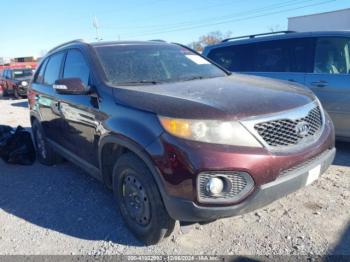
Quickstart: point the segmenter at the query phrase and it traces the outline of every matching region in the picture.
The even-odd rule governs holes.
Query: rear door
[[[65,53],[63,52],[59,52],[48,57],[43,63],[34,79],[32,84],[32,88],[35,93],[36,106],[36,110],[40,115],[41,120],[41,124],[44,130],[45,135],[51,140],[57,143],[62,143],[61,126],[62,126],[61,115],[59,109],[59,103],[57,94],[53,88],[54,83],[60,76],[62,67],[62,63]]]
[[[8,94],[11,93],[11,86],[10,88],[9,83],[10,71],[9,69],[5,70],[4,75],[3,81],[4,87],[4,88]]]
[[[321,37],[316,39],[315,53],[313,73],[308,73],[306,76],[306,85],[311,88],[318,97],[326,110],[330,115],[334,123],[337,136],[342,137],[350,137],[350,38],[344,37]]]

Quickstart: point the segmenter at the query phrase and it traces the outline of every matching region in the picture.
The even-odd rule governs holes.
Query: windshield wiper
[[[139,81],[134,81],[122,82],[116,83],[119,85],[127,85],[142,84],[152,84],[154,85],[162,83],[161,81],[149,80],[137,80]]]
[[[200,80],[206,78],[202,76],[192,76],[194,77],[185,78],[181,81],[185,81]]]

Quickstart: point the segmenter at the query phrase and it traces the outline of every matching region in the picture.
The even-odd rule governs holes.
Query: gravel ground
[[[315,183],[264,208],[245,215],[221,220],[204,226],[197,225],[192,227],[190,231],[184,234],[180,232],[178,224],[173,235],[157,246],[145,247],[131,235],[124,225],[113,201],[112,193],[101,184],[70,163],[65,163],[52,167],[47,167],[37,163],[32,166],[21,166],[7,165],[0,161],[0,255],[11,254],[88,254],[92,255],[111,254],[144,254],[155,255],[170,254],[253,255],[293,254],[310,255],[337,254],[350,255],[350,144],[339,142],[335,164]],[[0,100],[0,123],[16,126],[30,127],[26,100]]]

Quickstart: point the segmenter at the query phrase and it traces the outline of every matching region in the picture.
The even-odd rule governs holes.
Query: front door
[[[96,97],[89,94],[83,95],[69,95],[59,94],[59,106],[64,125],[61,128],[63,139],[62,146],[86,162],[95,166],[98,167],[98,150],[99,132],[101,116],[99,109],[98,100]],[[90,68],[82,52],[76,49],[70,49],[67,53],[62,76],[64,78],[80,78],[86,87],[91,86],[92,82]]]

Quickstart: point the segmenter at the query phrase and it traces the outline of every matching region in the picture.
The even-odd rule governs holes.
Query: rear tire
[[[42,127],[39,122],[36,119],[32,124],[32,129],[35,147],[38,161],[43,164],[46,165],[50,166],[58,163],[62,161],[62,159],[52,148],[48,143]]]
[[[163,203],[160,193],[151,173],[145,163],[132,153],[126,153],[119,158],[113,169],[113,189],[115,197],[118,203],[120,212],[128,228],[136,237],[147,245],[151,245],[156,244],[161,241],[164,237],[171,235],[174,229],[175,221],[169,215]]]
[[[6,88],[4,86],[3,89],[3,97],[7,97],[8,96],[8,92]]]

